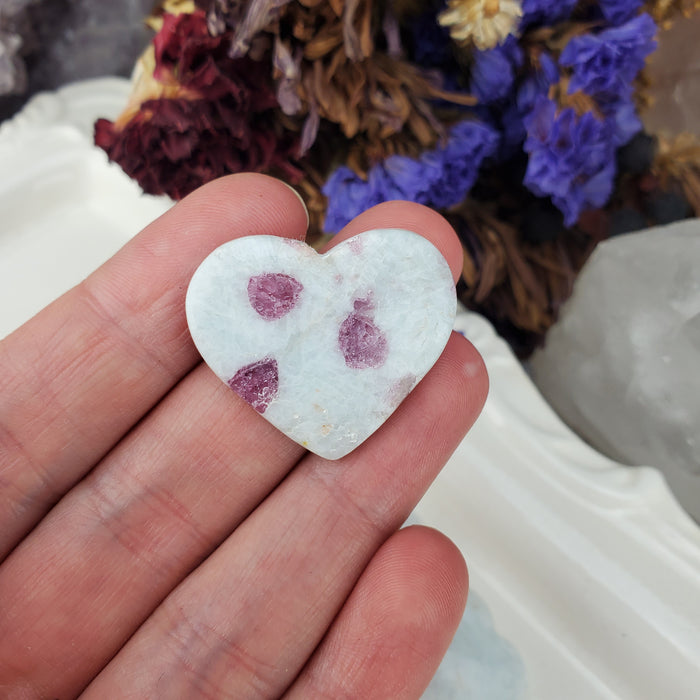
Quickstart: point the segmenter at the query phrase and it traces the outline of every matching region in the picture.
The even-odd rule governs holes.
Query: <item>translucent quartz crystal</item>
[[[600,450],[625,463],[654,466],[662,470],[680,502],[696,519],[700,519],[700,296],[700,219],[690,219],[673,225],[611,239],[598,247],[577,280],[573,296],[564,308],[559,322],[548,332],[545,348],[532,358],[533,376],[545,396],[573,428]]]
[[[200,266],[191,280],[186,302],[187,319],[194,342],[213,371],[260,414],[298,443],[326,458],[337,459],[354,449],[383,423],[437,360],[451,334],[456,308],[455,288],[449,267],[437,248],[420,236],[405,230],[390,229],[365,232],[320,255],[302,242],[269,236],[242,237],[218,248]]]

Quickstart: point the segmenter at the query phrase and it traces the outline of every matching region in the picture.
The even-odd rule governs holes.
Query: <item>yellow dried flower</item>
[[[182,87],[174,78],[168,81],[156,80],[154,73],[156,65],[154,47],[150,44],[137,61],[131,76],[132,90],[126,106],[123,111],[115,121],[115,125],[119,128],[124,127],[139,111],[143,103],[149,100],[183,98],[192,99],[199,96],[192,91]]]
[[[523,13],[521,4],[519,0],[449,0],[447,9],[439,15],[439,21],[442,26],[449,27],[452,38],[459,43],[472,43],[480,50],[486,50],[494,47],[504,41],[508,35],[513,33],[517,30],[518,22]]]
[[[164,13],[176,15],[181,14],[191,14],[197,9],[194,0],[163,0],[151,16],[146,19],[146,24],[152,29],[157,32],[162,28],[163,23],[162,16]]]

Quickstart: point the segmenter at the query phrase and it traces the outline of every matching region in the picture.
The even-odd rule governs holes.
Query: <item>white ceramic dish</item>
[[[128,82],[120,79],[107,79],[74,84],[56,93],[42,94],[33,99],[20,114],[0,126],[0,339],[52,300],[77,283],[114,253],[132,236],[173,204],[168,198],[148,196],[115,165],[107,162],[106,155],[92,145],[92,125],[98,115],[116,116],[124,105],[129,92]]]
[[[700,530],[676,504],[657,470],[624,468],[595,453],[565,428],[534,388],[514,356],[483,319],[473,314],[462,314],[457,325],[483,353],[491,376],[491,392],[484,413],[414,513],[413,520],[438,527],[456,540],[469,562],[472,588],[464,622],[425,699],[532,700],[657,699],[696,700],[700,686]],[[21,115],[0,129],[0,338],[29,317],[39,308],[87,274],[172,203],[146,196],[91,143],[91,126],[96,116],[116,116],[130,91],[126,80],[106,79],[77,84],[33,100]]]

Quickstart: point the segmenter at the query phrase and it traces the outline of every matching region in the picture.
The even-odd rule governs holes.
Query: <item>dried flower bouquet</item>
[[[700,213],[700,153],[693,141],[669,142],[644,133],[639,114],[647,99],[646,60],[655,49],[658,26],[700,8],[700,0],[448,0],[167,0],[149,21],[157,34],[138,64],[131,102],[114,123],[102,119],[96,124],[95,141],[150,193],[165,193],[178,199],[209,180],[227,173],[252,170],[278,175],[298,187],[312,214],[311,242],[335,232],[362,210],[388,199],[408,199],[439,209],[452,222],[464,242],[464,268],[459,290],[463,303],[484,313],[524,356],[540,341],[569,293],[576,274],[596,244],[607,236]]]

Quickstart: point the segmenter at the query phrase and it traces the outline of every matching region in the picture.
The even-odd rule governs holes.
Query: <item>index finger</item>
[[[217,246],[239,236],[265,234],[303,239],[309,219],[297,194],[282,182],[263,175],[243,174],[220,179],[195,192],[153,223],[87,279],[37,315],[0,344],[0,519],[0,561],[70,487],[79,480],[161,397],[200,360],[188,333],[184,310],[184,299],[188,280],[201,261]]]

